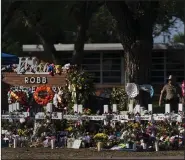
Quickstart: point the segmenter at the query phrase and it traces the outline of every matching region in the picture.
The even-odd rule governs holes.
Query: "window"
[[[162,83],[164,83],[164,79],[165,73],[164,69],[165,69],[164,63],[165,57],[164,58],[165,54],[164,52],[156,51],[152,53],[152,67],[151,76],[151,80],[153,84]]]
[[[156,63],[152,64],[152,70],[159,70],[163,71],[164,69],[164,64],[154,64]],[[164,73],[163,72],[163,74],[164,74]]]
[[[173,75],[176,77],[177,82],[182,82],[184,78],[185,74],[184,76],[184,52],[178,51],[170,51],[172,52],[168,52],[166,56],[166,75],[168,76],[172,74]]]
[[[102,75],[103,77],[102,79],[103,83],[121,83],[121,54],[119,53],[105,53],[103,54],[102,65],[102,73],[103,71]]]
[[[86,53],[84,58],[82,67],[91,74],[94,78],[94,82],[97,83],[121,83],[121,54],[119,53],[107,53],[103,52],[105,53]]]
[[[100,68],[101,70],[100,64],[101,66],[100,61],[100,53],[85,53],[85,55],[82,66],[83,69],[88,72],[92,75],[95,83],[100,83]]]

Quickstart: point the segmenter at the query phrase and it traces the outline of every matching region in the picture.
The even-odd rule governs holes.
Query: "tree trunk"
[[[57,52],[52,41],[50,39],[46,38],[45,33],[42,32],[42,26],[39,25],[39,23],[35,24],[36,25],[32,24],[32,22],[29,18],[28,13],[25,11],[21,12],[23,13],[24,18],[26,21],[28,27],[36,31],[35,32],[35,33],[38,37],[42,45],[43,45],[44,51],[47,55],[51,56],[51,62],[57,64],[59,64],[59,57],[57,56]]]
[[[72,61],[71,60],[72,65],[76,64],[77,65],[81,65],[82,61],[83,61],[84,53],[84,46],[86,39],[87,24],[85,23],[89,23],[85,21],[85,18],[84,21],[81,25],[80,23],[77,29],[76,41],[75,41],[73,54]]]
[[[117,26],[119,30],[121,39],[121,42],[123,46],[125,57],[126,67],[126,71],[128,74],[128,80],[129,82],[133,82],[138,84],[149,83],[150,81],[150,76],[149,72],[151,63],[151,55],[153,44],[153,27],[155,20],[155,14],[152,13],[152,6],[155,6],[150,4],[154,2],[147,2],[143,4],[149,8],[144,7],[145,11],[143,15],[137,19],[135,18],[134,17],[133,11],[130,10],[127,4],[123,1],[117,2],[109,1],[106,3],[108,8],[111,13],[115,18],[117,21]]]
[[[139,2],[145,7],[144,10],[144,15],[140,16],[137,20],[134,16],[135,16],[134,13],[130,9],[127,4],[123,1],[117,2],[109,1],[106,3],[108,8],[111,13],[115,18],[117,21],[117,26],[119,30],[122,44],[124,49],[126,68],[125,72],[127,73],[127,82],[132,82],[140,85],[143,84],[149,84],[150,82],[151,55],[152,51],[153,43],[153,26],[156,19],[156,12],[152,12],[152,7],[157,6],[157,3],[151,2]],[[142,99],[143,95],[141,94],[140,93],[139,100],[141,105],[146,104]]]
[[[83,60],[84,54],[84,45],[86,41],[86,32],[89,26],[89,22],[94,12],[96,12],[98,8],[104,4],[104,2],[92,1],[86,1],[84,2],[77,2],[75,6],[74,6],[72,11],[74,16],[77,23],[77,34],[74,48],[73,55],[71,63],[74,65],[74,64],[79,65],[81,65]]]
[[[56,64],[60,64],[60,60],[58,56],[57,57],[57,52],[53,43],[53,42],[48,39],[43,35],[45,34],[40,33],[42,32],[37,31],[36,34],[40,40],[40,41],[42,44],[45,52],[49,55],[51,55],[52,63]]]

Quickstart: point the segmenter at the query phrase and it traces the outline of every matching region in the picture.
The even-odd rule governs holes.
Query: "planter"
[[[97,142],[97,150],[100,151],[102,150],[103,144],[102,142]]]

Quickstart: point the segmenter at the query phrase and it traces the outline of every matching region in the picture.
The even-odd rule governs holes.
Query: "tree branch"
[[[51,55],[52,59],[52,63],[53,62],[56,64],[58,64],[58,60],[59,60],[57,57],[56,50],[54,46],[53,42],[52,42],[47,38],[44,35],[41,30],[42,30],[42,28],[38,22],[36,25],[32,25],[32,23],[27,12],[23,10],[22,13],[24,18],[26,22],[28,27],[34,29],[35,31],[35,33],[38,37],[40,41],[43,46],[45,52],[49,55]]]
[[[87,1],[83,2],[77,2],[77,3],[76,7],[79,6],[81,7],[79,8],[73,8],[73,14],[77,22],[77,34],[74,49],[73,55],[71,63],[74,64],[80,65],[82,63],[84,55],[84,44],[86,41],[86,32],[89,26],[89,22],[94,12],[95,12],[99,9],[100,5],[99,3],[91,1]],[[101,4],[103,4],[102,2]]]
[[[2,22],[2,32],[1,30],[2,34],[5,32],[6,28],[7,27],[9,23],[12,19],[15,13],[19,8],[20,6],[23,2],[24,1],[16,1],[12,2],[9,3],[11,3],[8,7],[4,14],[2,15],[4,15],[2,19],[3,19]]]

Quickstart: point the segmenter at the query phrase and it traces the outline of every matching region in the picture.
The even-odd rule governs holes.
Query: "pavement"
[[[150,160],[151,158],[151,160],[156,159],[180,159],[185,160],[185,157],[183,156],[160,156],[158,157],[109,157],[111,158],[105,157],[106,158],[102,157],[98,157],[86,158],[83,159],[103,159],[101,160],[106,159],[146,159]]]

